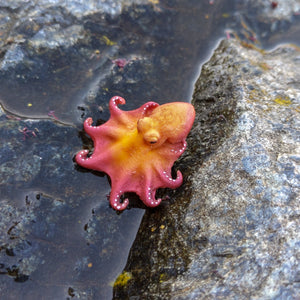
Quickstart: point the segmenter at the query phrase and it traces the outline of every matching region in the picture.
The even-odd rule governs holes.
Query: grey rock
[[[25,55],[24,54],[21,48],[18,44],[13,44],[6,52],[4,57],[1,63],[1,69],[5,71],[6,71],[10,68],[14,68],[18,63],[22,62]]]
[[[263,0],[248,0],[248,5],[254,9],[257,9],[259,13],[258,12],[257,18],[258,16],[258,20],[268,23],[274,22],[274,20],[288,20],[290,21],[295,13],[300,12],[300,1],[298,0],[273,1],[274,5],[269,1]]]
[[[37,49],[44,48],[54,49],[60,47],[70,47],[74,45],[84,39],[84,31],[82,26],[78,25],[73,25],[61,30],[60,26],[56,26],[48,27],[42,29],[35,34],[32,39],[29,40],[29,45]]]
[[[69,0],[65,1],[55,0],[30,1],[16,0],[2,0],[0,6],[0,8],[8,8],[14,10],[21,9],[25,9],[27,14],[36,7],[37,8],[42,8],[46,9],[51,8],[58,8],[62,7],[66,9],[69,13],[79,18],[89,14],[100,13],[104,13],[109,14],[114,16],[120,14],[124,6],[129,6],[133,4],[142,4],[148,2],[145,0],[124,0],[120,1],[108,0],[102,0],[98,1],[92,0],[84,1],[86,0]]]
[[[100,116],[104,119],[109,117],[107,103],[109,98],[118,93],[128,93],[127,101],[134,107],[141,104],[136,95],[141,93],[146,99],[154,98],[153,93],[158,93],[156,74],[162,70],[154,66],[159,63],[160,55],[158,51],[154,51],[161,39],[172,35],[172,25],[161,30],[163,15],[171,14],[167,11],[157,11],[153,9],[154,5],[150,1],[139,0],[135,1],[37,1],[33,2],[15,1],[4,1],[0,7],[0,79],[2,83],[0,94],[1,102],[7,110],[26,117],[46,117],[50,110],[55,111],[56,117],[66,122],[81,123],[88,116],[99,119],[99,110],[104,113]],[[124,69],[113,62],[117,59],[126,59],[127,63]],[[110,5],[112,9],[118,7],[116,12],[107,13],[106,5]],[[165,58],[165,63],[169,61]]]
[[[300,63],[298,50],[292,46],[281,46],[271,52],[267,52],[244,48],[237,41],[228,40],[221,43],[208,63],[203,66],[201,74],[196,84],[193,101],[196,111],[196,120],[188,140],[188,149],[178,166],[184,173],[186,180],[184,186],[171,196],[170,203],[145,215],[125,270],[133,274],[133,280],[124,288],[115,288],[114,299],[138,296],[153,299],[298,299],[300,295],[299,273],[300,241],[299,223],[300,177],[299,171],[300,153],[300,119],[299,115],[300,101]],[[145,252],[140,258],[141,245]]]
[[[279,44],[285,42],[297,41],[299,34],[299,23],[298,25],[300,10],[300,1],[298,0],[270,1],[266,0],[249,0],[238,3],[239,10],[235,17],[236,17],[237,22],[240,22],[240,30],[238,26],[236,30],[238,32],[239,36],[247,42],[255,41],[258,45],[263,44],[265,48],[271,48]]]

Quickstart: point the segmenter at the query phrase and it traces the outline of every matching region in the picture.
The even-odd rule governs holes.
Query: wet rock
[[[1,3],[0,8],[10,9],[14,11],[19,10],[25,10],[23,13],[33,10],[36,8],[62,8],[66,9],[69,13],[79,18],[89,14],[100,13],[104,13],[112,15],[116,15],[120,14],[123,7],[128,6],[134,4],[138,4],[145,3],[145,0],[123,0],[117,2],[113,0],[102,0],[98,1],[90,0],[86,1],[78,0],[80,1],[69,0],[62,2],[58,0],[51,1],[45,0],[39,1],[34,3],[29,1],[15,0],[12,1],[8,0],[3,0]]]
[[[70,47],[74,45],[84,39],[84,34],[83,27],[79,25],[72,25],[65,29],[55,28],[55,26],[47,28],[44,28],[36,33],[30,41],[29,39],[29,46],[39,49],[44,48],[54,49],[60,47]]]
[[[264,298],[271,299],[298,299],[300,287],[298,279],[300,247],[299,214],[300,177],[299,173],[300,151],[299,129],[300,89],[300,63],[298,50],[291,46],[281,46],[271,52],[267,52],[244,48],[237,41],[229,40],[221,43],[208,63],[203,66],[201,74],[196,84],[193,101],[196,111],[196,120],[188,141],[188,150],[177,167],[184,170],[186,182],[178,191],[170,195],[170,202],[155,210],[148,211],[144,217],[124,271],[133,275],[126,287],[114,287],[114,300],[126,297],[144,297],[148,299],[202,299],[211,298],[234,299]]]
[[[64,145],[63,140],[64,134],[69,139],[74,141],[78,139],[75,128],[69,127],[62,125],[57,125],[49,120],[22,120],[13,116],[9,116],[3,115],[0,120],[0,129],[2,140],[4,145],[0,153],[0,168],[2,175],[0,185],[3,187],[10,185],[15,186],[26,183],[31,184],[47,169],[46,181],[54,183],[60,176],[66,172],[62,170],[67,165],[72,166],[72,160],[70,161],[70,154],[72,150],[70,145]],[[55,137],[56,142],[53,143],[48,140]]]
[[[139,94],[150,99],[157,90],[155,80],[158,69],[154,67],[159,55],[155,49],[160,40],[172,36],[172,26],[162,29],[163,16],[170,13],[166,11],[155,11],[153,2],[141,0],[125,1],[98,1],[95,5],[94,1],[69,1],[62,3],[58,1],[41,1],[34,6],[29,2],[20,1],[4,2],[0,7],[0,79],[2,83],[2,88],[0,92],[1,102],[9,112],[29,117],[46,117],[49,110],[54,111],[59,119],[69,122],[77,121],[81,123],[87,114],[95,119],[99,112],[98,107],[104,112],[103,119],[107,118],[109,113],[106,104],[110,97],[125,90],[129,96]],[[125,60],[127,64],[121,67],[113,62]],[[134,108],[141,103],[135,103],[127,98]],[[72,114],[63,113],[70,110],[70,106],[74,110]],[[77,103],[84,111],[76,111]],[[150,24],[152,33],[148,35]]]
[[[286,41],[295,40],[299,34],[299,30],[300,0],[294,0],[272,1],[264,0],[250,0],[246,1],[237,1],[237,4],[239,12],[235,17],[240,20],[241,26],[240,25],[241,30],[237,29],[239,33],[240,37],[247,39],[250,43],[254,41],[256,45],[260,46],[260,43],[264,43],[264,47],[272,47],[277,44]],[[286,36],[282,37],[282,33],[286,32]]]
[[[46,120],[21,119],[15,116],[5,114],[0,110],[0,133],[3,145],[0,150],[0,171],[1,175],[0,186],[0,288],[1,296],[8,299],[19,298],[21,294],[24,299],[41,298],[48,284],[56,287],[47,290],[47,297],[55,299],[74,294],[84,297],[98,294],[108,299],[112,293],[111,283],[117,276],[122,267],[122,261],[127,255],[143,214],[142,210],[132,209],[118,215],[109,205],[107,195],[110,189],[108,181],[103,174],[88,172],[76,166],[72,159],[75,153],[82,148],[82,141],[77,128],[50,119]],[[26,288],[19,284],[15,283],[26,283]],[[97,277],[97,287],[93,286]]]
[[[256,1],[254,0],[250,0],[245,2],[253,9],[258,11],[257,18],[262,22],[271,23],[277,20],[282,20],[291,21],[292,17],[296,14],[300,12],[300,1],[298,0],[271,1],[261,0]]]

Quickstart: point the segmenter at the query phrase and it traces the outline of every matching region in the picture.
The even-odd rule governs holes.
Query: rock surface
[[[19,299],[21,294],[23,299],[40,299],[47,291],[46,299],[64,299],[71,295],[83,298],[97,295],[107,299],[111,297],[111,283],[122,269],[123,253],[128,252],[137,230],[143,211],[138,209],[131,209],[119,216],[110,208],[107,198],[110,188],[104,174],[89,174],[76,167],[72,159],[74,155],[74,145],[79,150],[82,146],[82,141],[78,134],[78,129],[52,120],[23,120],[15,116],[3,114],[0,109],[0,133],[2,144],[0,155],[0,276],[0,298]],[[94,278],[99,278],[95,287]]]
[[[47,109],[55,111],[58,118],[69,123],[82,123],[82,115],[100,113],[94,106],[101,106],[106,118],[108,114],[107,100],[121,90],[128,90],[130,95],[138,93],[130,91],[135,89],[143,92],[145,97],[145,90],[151,90],[150,80],[157,77],[153,74],[158,71],[153,67],[155,60],[160,59],[158,53],[153,51],[157,46],[154,35],[172,35],[169,29],[160,30],[160,22],[166,20],[161,16],[169,12],[156,12],[153,8],[154,4],[145,0],[132,0],[116,1],[112,0],[92,1],[79,1],[75,0],[61,1],[1,1],[0,8],[0,79],[2,83],[0,91],[1,104],[9,111],[25,117],[47,118]],[[118,67],[114,61],[118,59],[126,59],[126,68]],[[151,28],[152,36],[148,36],[148,24],[154,24]],[[144,50],[144,40],[148,43],[147,50]]]
[[[187,164],[192,168],[184,170],[187,181],[181,190],[172,195],[169,207],[162,207],[145,214],[125,270],[133,276],[125,288],[115,287],[114,294],[115,300],[133,296],[152,299],[298,299],[300,295],[300,242],[299,221],[300,177],[299,171],[300,155],[300,52],[293,46],[281,46],[269,53],[242,47],[236,40],[226,40],[221,43],[208,63],[203,66],[193,97],[197,117],[188,141],[188,151],[179,164],[181,170]]]

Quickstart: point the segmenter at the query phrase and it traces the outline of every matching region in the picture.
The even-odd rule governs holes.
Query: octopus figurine
[[[84,128],[87,134],[91,136],[94,143],[94,149],[91,155],[88,150],[81,150],[75,157],[77,163],[84,168],[105,172],[111,179],[110,205],[117,210],[124,210],[129,203],[128,199],[122,199],[122,195],[127,192],[135,192],[147,207],[157,207],[163,199],[156,199],[155,195],[158,188],[177,188],[182,184],[183,178],[181,172],[177,170],[177,177],[173,178],[171,172],[173,164],[185,150],[187,145],[185,140],[193,124],[195,117],[194,107],[190,104],[182,102],[176,102],[160,105],[154,102],[149,102],[132,111],[119,110],[118,105],[125,104],[125,99],[116,95],[109,101],[110,118],[107,122],[99,126],[93,126],[93,118],[87,118],[84,123]]]

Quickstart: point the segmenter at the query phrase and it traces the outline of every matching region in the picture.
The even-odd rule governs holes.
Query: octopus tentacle
[[[84,122],[84,129],[87,134],[88,134],[93,138],[94,138],[100,134],[105,135],[106,137],[115,139],[119,138],[119,132],[115,130],[110,126],[96,126],[92,125],[93,121],[93,119],[91,118],[87,118]]]
[[[115,209],[116,210],[123,210],[128,206],[129,202],[128,198],[124,199],[121,203],[121,197],[123,193],[122,191],[117,188],[119,187],[112,187],[111,192],[109,198],[110,199],[110,203],[111,207]]]
[[[84,122],[84,129],[87,134],[91,136],[93,140],[97,139],[96,137],[100,135],[100,134],[104,135],[108,137],[114,138],[118,138],[119,136],[118,132],[112,130],[110,126],[106,126],[106,127],[99,125],[101,126],[95,126],[91,124],[93,124],[93,120],[90,116],[90,118],[87,118]]]
[[[119,96],[115,96],[111,98],[109,102],[109,108],[111,115],[118,115],[122,113],[122,109],[121,111],[118,107],[119,103],[120,104],[122,105],[126,103],[125,99]]]
[[[182,147],[172,148],[171,151],[172,153],[180,156],[185,150],[187,146],[187,144],[185,140],[180,143],[182,143]]]
[[[174,180],[172,177],[170,173],[169,175],[166,171],[160,172],[160,177],[164,183],[165,183],[167,187],[171,188],[175,188],[179,187],[182,183],[183,182],[183,178],[182,173],[178,170],[177,172],[177,176]]]
[[[154,109],[159,106],[159,104],[155,102],[148,102],[143,105],[142,104],[141,108],[139,108],[143,110],[142,115],[142,117],[147,116],[154,110],[152,109]]]
[[[76,163],[81,166],[85,168],[94,170],[96,171],[109,173],[109,169],[105,166],[101,166],[103,163],[103,161],[107,161],[111,159],[111,154],[107,151],[103,151],[101,152],[101,156],[100,158],[97,154],[97,149],[94,149],[94,152],[92,153],[88,150],[83,150],[76,154],[75,159]]]
[[[84,122],[84,128],[85,132],[91,136],[95,135],[96,134],[100,134],[98,133],[103,132],[103,127],[99,126],[95,126],[91,124],[93,124],[93,119],[91,117],[87,118]]]
[[[113,119],[118,122],[119,128],[121,128],[123,124],[124,125],[129,126],[127,125],[132,123],[132,121],[129,116],[130,114],[129,112],[125,112],[118,108],[119,103],[120,104],[122,105],[126,103],[125,99],[119,96],[115,96],[111,98],[109,102],[109,108],[111,116],[111,119]]]
[[[78,152],[75,157],[76,162],[81,166],[87,168],[91,168],[93,165],[94,163],[92,158],[87,156],[89,154],[89,150],[83,150],[79,152]]]
[[[148,185],[144,190],[143,194],[141,195],[140,196],[141,200],[143,201],[146,206],[150,207],[154,207],[158,206],[161,202],[162,200],[161,198],[157,199],[155,198],[156,190],[155,188],[152,188]]]

